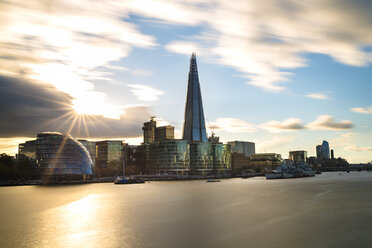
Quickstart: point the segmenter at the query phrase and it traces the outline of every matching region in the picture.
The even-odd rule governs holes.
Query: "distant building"
[[[36,158],[38,166],[39,166],[44,177],[53,180],[81,179],[88,175],[92,175],[92,161],[86,148],[78,141],[71,136],[57,132],[45,132],[37,134],[36,147]]]
[[[124,145],[123,148],[123,158],[125,165],[125,174],[127,175],[140,174],[145,174],[149,173],[149,144],[142,144],[137,146],[131,145]]]
[[[174,126],[168,125],[169,126],[156,127],[155,134],[155,142],[157,142],[169,140],[173,140],[174,138]]]
[[[149,149],[149,169],[151,174],[167,174],[190,175],[231,174],[231,163],[230,146],[225,144],[214,144],[206,142],[195,142],[183,140],[172,140],[170,141],[164,141],[150,144]]]
[[[144,124],[142,128],[143,132],[144,142],[144,144],[150,144],[156,142],[164,141],[169,140],[173,140],[174,138],[174,126],[169,125],[165,126],[157,127],[156,121],[154,121],[154,117],[151,117],[150,121],[145,123]]]
[[[96,142],[84,140],[79,139],[78,141],[82,143],[88,151],[92,160],[93,164],[93,168],[94,168],[96,161]]]
[[[334,159],[334,150],[332,148],[331,153],[331,159]]]
[[[327,141],[323,140],[322,145],[320,145],[316,146],[316,151],[318,160],[319,159],[330,159],[330,152],[329,143]]]
[[[255,154],[255,143],[251,142],[243,141],[232,141],[227,143],[231,146],[231,152],[233,152],[243,154],[247,157],[249,157],[252,155],[250,154]]]
[[[183,130],[183,140],[194,141],[200,141],[207,142],[207,134],[205,124],[205,120],[202,101],[198,72],[197,66],[196,57],[195,53],[193,53],[190,59],[190,65],[188,78],[188,82],[186,102],[184,119]]]
[[[289,159],[296,162],[302,162],[300,161],[306,162],[307,160],[307,151],[300,150],[298,151],[290,151],[289,154]]]
[[[18,145],[18,155],[19,157],[24,156],[35,160],[36,158],[36,140],[31,140],[33,141],[27,141]]]
[[[272,153],[259,153],[257,154],[252,154],[250,157],[250,166],[256,170],[257,171],[265,171],[265,172],[274,170],[276,168],[280,165],[282,164],[283,160],[280,154]]]
[[[316,158],[319,159],[322,157],[321,152],[321,145],[317,145],[316,148]]]
[[[154,117],[151,117],[150,121],[143,124],[145,125],[142,127],[144,140],[144,143],[149,144],[155,142],[155,135],[156,125],[156,121],[154,121]]]
[[[101,141],[96,142],[96,159],[95,174],[102,177],[109,177],[118,176],[123,174],[122,152],[123,146],[122,141],[107,140]]]
[[[208,142],[215,144],[220,143],[219,141],[219,137],[214,135],[216,134],[214,133],[213,132],[209,138],[208,136]]]
[[[150,144],[149,149],[149,168],[151,174],[169,174],[186,175],[190,174],[190,145],[188,141],[182,140],[174,140],[170,141],[163,141],[158,143],[154,143]]]
[[[232,152],[231,155],[231,160],[232,174],[234,175],[238,174],[242,171],[247,169],[251,169],[250,162],[250,158],[246,156],[242,153]]]
[[[232,169],[231,156],[231,146],[227,144],[218,143],[218,142],[216,143],[212,143],[212,147],[213,167],[213,174],[230,174]]]

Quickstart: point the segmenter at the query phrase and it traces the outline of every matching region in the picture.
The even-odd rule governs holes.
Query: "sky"
[[[290,150],[306,150],[309,156],[315,156],[315,146],[327,140],[336,157],[342,157],[353,163],[372,161],[372,2],[367,0],[244,0],[240,1],[206,0],[148,0],[102,1],[86,0],[26,1],[0,1],[0,152],[16,153],[18,143],[33,139],[41,131],[59,131],[71,134],[75,137],[92,140],[107,139],[122,139],[131,144],[139,144],[142,140],[142,124],[155,115],[159,125],[175,125],[176,138],[181,138],[185,103],[189,60],[192,52],[196,52],[205,115],[209,136],[213,130],[222,142],[237,140],[256,142],[256,152],[276,152],[286,158]]]

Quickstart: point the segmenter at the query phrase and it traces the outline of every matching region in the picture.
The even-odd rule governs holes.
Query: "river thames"
[[[372,247],[372,172],[358,172],[344,173],[332,172],[309,178],[274,180],[267,180],[261,177],[246,179],[225,179],[217,183],[208,183],[203,180],[193,181],[168,181],[129,185],[116,185],[109,183],[62,186],[24,186],[0,188],[0,247],[233,247]]]

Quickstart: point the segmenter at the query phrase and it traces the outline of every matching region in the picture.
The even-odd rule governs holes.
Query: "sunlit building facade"
[[[36,153],[36,161],[44,176],[48,176],[53,179],[57,179],[66,180],[70,178],[75,179],[83,177],[87,175],[92,175],[92,161],[86,148],[78,141],[71,136],[57,132],[44,132],[38,134],[35,147]]]
[[[231,146],[227,144],[223,144],[219,143],[220,144],[212,144],[213,167],[213,174],[227,174],[231,173],[232,168],[231,153]]]
[[[201,175],[205,175],[212,174],[213,172],[213,155],[212,144],[207,142],[190,142],[190,159],[191,173],[194,174]]]
[[[298,151],[290,151],[289,154],[289,159],[296,162],[306,162],[307,160],[307,151],[300,150]]]
[[[149,151],[149,166],[151,174],[171,174],[186,175],[190,174],[190,145],[188,141],[182,140],[174,140],[170,141],[163,141],[158,143],[154,143],[150,144]]]
[[[243,141],[232,141],[227,143],[231,146],[231,152],[243,154],[247,157],[248,157],[252,154],[255,154],[255,143],[251,142]]]
[[[108,140],[100,141],[96,142],[96,159],[95,174],[102,177],[109,177],[118,176],[123,174],[122,152],[123,146],[122,141]]]
[[[94,169],[96,157],[96,142],[92,141],[83,140],[79,140],[79,142],[80,142],[85,146],[89,153],[93,163],[93,171]]]

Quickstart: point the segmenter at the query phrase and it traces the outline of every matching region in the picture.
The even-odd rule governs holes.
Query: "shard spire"
[[[183,128],[183,139],[193,141],[200,141],[207,142],[207,135],[205,125],[205,121],[203,109],[201,93],[198,74],[196,58],[196,54],[193,52],[190,61],[190,66],[188,80],[188,84],[186,101],[185,114]]]

